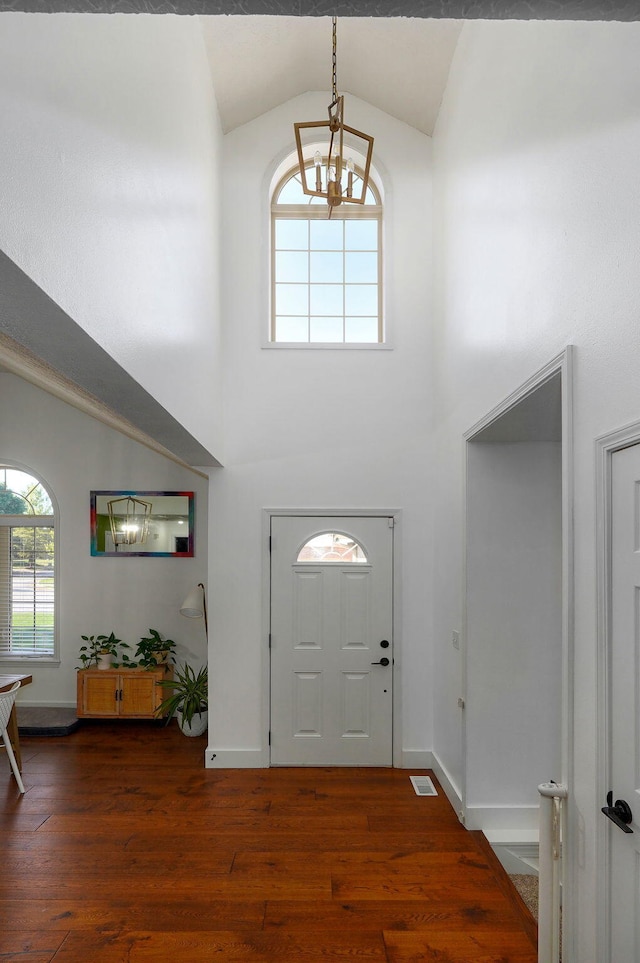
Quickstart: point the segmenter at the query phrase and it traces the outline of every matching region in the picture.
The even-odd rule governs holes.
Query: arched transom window
[[[364,206],[345,203],[334,208],[329,219],[326,200],[303,194],[299,167],[288,171],[277,185],[272,196],[271,295],[271,341],[290,344],[361,345],[383,343],[381,259],[382,207],[377,189],[370,178]],[[357,166],[354,175],[354,194],[361,191]]]
[[[341,564],[350,563],[367,563],[368,559],[361,545],[351,537],[341,533],[327,532],[316,535],[311,539],[300,549],[297,559],[297,563],[317,563],[336,562]]]
[[[40,481],[25,471],[0,464],[0,659],[50,658],[55,655],[55,544],[54,511],[50,495]]]

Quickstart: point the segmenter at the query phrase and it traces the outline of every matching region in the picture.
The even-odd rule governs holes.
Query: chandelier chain
[[[334,15],[332,19],[332,90],[334,103],[337,99],[337,55],[336,51],[337,45],[337,19]]]

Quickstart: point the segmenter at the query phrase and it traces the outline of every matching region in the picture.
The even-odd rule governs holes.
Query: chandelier
[[[328,108],[329,119],[325,121],[294,123],[294,128],[302,187],[305,194],[323,198],[327,201],[329,218],[334,208],[344,202],[364,204],[368,185],[374,138],[344,124],[344,97],[337,92],[337,17],[332,17],[332,101]],[[304,158],[301,131],[322,130],[321,140],[327,143],[315,151],[312,163]],[[345,132],[347,136],[347,149],[351,148],[365,159],[359,194],[354,195],[354,178],[355,166],[353,158],[349,153],[345,162]],[[311,184],[307,178],[311,175]],[[315,176],[311,174],[312,168]]]
[[[149,521],[153,504],[131,496],[109,500],[107,504],[111,532],[116,552],[119,545],[128,545],[146,542],[149,528]]]

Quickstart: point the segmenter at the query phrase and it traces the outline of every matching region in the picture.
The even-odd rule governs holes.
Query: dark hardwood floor
[[[437,798],[416,797],[406,770],[334,768],[206,771],[202,766],[206,738],[186,739],[174,725],[164,728],[145,723],[85,724],[69,737],[22,739],[25,797],[19,796],[6,759],[0,755],[0,960],[66,963],[327,963],[366,961],[393,963],[535,963],[535,925],[481,834],[464,831],[442,792]]]

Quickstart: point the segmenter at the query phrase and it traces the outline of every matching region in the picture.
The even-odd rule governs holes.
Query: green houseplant
[[[170,639],[162,639],[157,629],[149,628],[149,635],[140,639],[133,657],[134,662],[137,666],[151,669],[169,662],[175,662],[173,655],[176,643]]]
[[[186,662],[182,668],[177,668],[174,679],[158,681],[156,684],[171,690],[171,694],[161,703],[157,710],[158,714],[167,713],[167,723],[175,713],[183,734],[191,736],[200,735],[205,731],[207,723],[208,697],[208,669],[206,665],[200,668],[197,672]]]
[[[84,669],[94,666],[98,668],[107,669],[114,665],[122,656],[126,659],[126,655],[121,656],[121,650],[129,648],[128,644],[116,637],[113,631],[108,636],[104,635],[90,636],[84,635],[80,636],[86,644],[80,647],[78,657]]]

